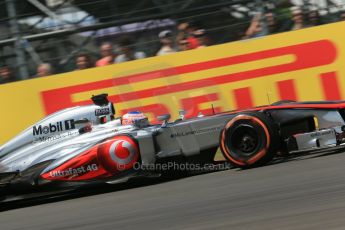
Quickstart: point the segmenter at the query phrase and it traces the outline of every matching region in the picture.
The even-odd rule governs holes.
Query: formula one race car
[[[242,111],[233,111],[205,116],[200,116],[190,119],[185,119],[182,110],[178,120],[169,123],[170,115],[164,115],[158,118],[163,124],[151,125],[143,114],[139,112],[134,112],[127,114],[121,118],[115,118],[115,110],[113,104],[108,101],[106,93],[92,97],[93,105],[69,108],[52,114],[21,133],[0,148],[0,190],[4,195],[29,191],[35,191],[40,188],[59,188],[65,185],[71,186],[96,182],[114,183],[141,175],[148,175],[160,170],[155,167],[150,167],[165,162],[196,162],[201,164],[212,163],[217,149],[220,148],[226,160],[236,167],[245,168],[260,166],[269,162],[277,154],[286,154],[342,147],[345,140],[345,102],[306,102],[302,103],[287,101],[281,101],[268,106],[258,107]]]

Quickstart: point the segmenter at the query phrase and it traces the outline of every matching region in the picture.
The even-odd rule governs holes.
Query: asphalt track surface
[[[125,187],[105,193],[55,201],[27,207],[8,210],[0,213],[0,230],[15,229],[35,230],[46,229],[78,229],[82,230],[99,229],[243,229],[345,229],[345,153],[322,156],[316,155],[293,159],[289,161],[249,170],[230,170],[206,174],[175,180]]]

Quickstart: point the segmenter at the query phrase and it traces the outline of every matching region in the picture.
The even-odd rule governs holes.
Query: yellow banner
[[[0,115],[0,122],[1,132],[0,143],[3,143],[30,125],[38,121],[46,115],[67,107],[91,103],[89,99],[93,94],[108,93],[110,100],[114,102],[119,115],[131,110],[140,110],[148,114],[153,121],[158,114],[171,113],[173,118],[177,117],[179,109],[186,109],[188,118],[197,115],[200,111],[205,114],[211,114],[213,109],[217,112],[265,104],[284,99],[303,101],[312,100],[337,100],[344,99],[345,79],[345,22],[341,22],[317,27],[260,38],[241,41],[163,56],[150,58],[81,71],[62,74],[49,77],[17,82],[0,86],[0,104],[3,111]]]

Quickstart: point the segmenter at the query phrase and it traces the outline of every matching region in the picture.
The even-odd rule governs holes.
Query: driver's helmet
[[[136,111],[130,111],[132,112],[128,112],[128,113],[123,115],[122,118],[122,125],[128,125],[133,124],[135,120],[139,120],[147,118],[147,116],[145,116],[142,112]]]

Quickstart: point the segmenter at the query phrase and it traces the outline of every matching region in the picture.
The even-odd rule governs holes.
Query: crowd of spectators
[[[292,7],[290,13],[291,17],[282,19],[278,17],[274,11],[267,11],[263,14],[258,12],[253,16],[246,30],[242,33],[238,39],[247,39],[259,37],[286,31],[296,30],[318,25],[325,24],[322,19],[317,10],[309,10],[306,12],[297,7]],[[102,43],[99,47],[99,55],[98,59],[89,53],[81,52],[75,55],[75,70],[83,70],[88,68],[104,66],[116,63],[120,63],[143,58],[149,56],[144,52],[136,49],[135,43],[128,37],[124,37],[116,45],[109,41]],[[158,56],[166,55],[177,52],[206,47],[212,44],[211,40],[206,29],[198,27],[191,23],[187,22],[183,22],[178,25],[175,31],[169,30],[163,30],[157,34],[157,39],[160,43],[160,49],[154,54]],[[7,64],[0,67],[0,84],[19,80],[14,76],[14,72]],[[41,63],[37,68],[36,73],[32,78],[49,76],[55,73],[50,63]],[[345,12],[339,13],[337,21],[345,20]]]
[[[292,18],[288,19],[280,20],[277,16],[274,11],[268,11],[263,15],[260,13],[255,14],[252,19],[250,25],[242,38],[243,39],[253,38],[286,31],[292,31],[323,24],[322,19],[317,10],[310,10],[304,13],[301,8],[297,7],[292,7],[290,13]],[[345,16],[343,12],[338,19],[342,20],[342,15]],[[266,25],[266,28],[263,26]]]
[[[135,49],[135,44],[129,37],[125,37],[120,40],[118,44],[114,44],[110,41],[104,42],[99,46],[99,57],[98,59],[89,53],[85,52],[81,52],[75,55],[74,64],[76,71],[94,67],[100,67],[116,63],[120,63],[138,59],[146,58],[148,56],[145,52]],[[169,30],[163,30],[156,36],[160,43],[160,47],[155,55],[159,56],[187,50],[199,48],[207,46],[209,41],[205,30],[193,26],[189,23],[185,22],[180,24],[178,27],[178,32],[175,37],[173,31]],[[40,63],[36,69],[36,73],[30,78],[45,77],[54,74],[53,68],[50,63]],[[14,75],[9,65],[0,66],[0,84],[7,83],[17,80]]]
[[[174,37],[172,30],[164,30],[159,33],[158,37],[160,44],[160,48],[155,54],[156,56],[160,56],[186,50],[199,48],[207,46],[206,31],[203,29],[197,29],[193,27],[188,23],[181,23],[179,27],[179,33]],[[95,65],[93,65],[91,59],[90,55],[83,54],[83,57],[88,60],[89,67],[98,66],[96,67],[117,63],[119,63],[145,58],[148,56],[145,52],[135,49],[135,44],[128,37],[124,37],[117,45],[117,48],[115,48],[115,44],[109,42],[105,42],[100,45],[100,59],[96,60]],[[78,61],[79,55],[76,60]]]

